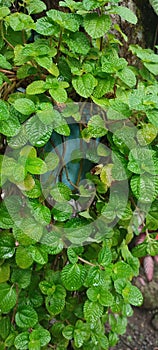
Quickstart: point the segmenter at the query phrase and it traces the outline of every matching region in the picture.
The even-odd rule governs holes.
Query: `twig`
[[[18,286],[16,283],[16,293],[17,295],[16,304],[13,310],[12,319],[11,320],[11,324],[14,324],[16,311],[17,311],[18,303]]]
[[[62,40],[62,31],[61,29],[58,43],[57,50],[57,54],[55,59],[55,63],[57,63],[60,56],[60,48]]]
[[[14,46],[5,38],[3,28],[3,23],[1,20],[1,34],[2,38],[8,45],[9,46],[14,50]]]
[[[3,99],[6,100],[10,92],[11,92],[15,89],[16,85],[16,84],[15,80],[12,85],[9,87],[8,88],[8,89],[4,92]]]
[[[103,268],[102,266],[91,263],[88,261],[84,259],[79,256],[78,255],[78,260],[82,261],[83,262],[88,265],[96,267],[98,266],[101,270],[104,270],[104,266]]]
[[[83,262],[88,265],[93,266],[95,267],[96,265],[92,263],[91,263],[88,261],[78,256],[78,260],[79,260]]]
[[[0,72],[8,74],[6,73],[11,73],[9,74],[14,75],[14,72],[12,71],[0,68]]]

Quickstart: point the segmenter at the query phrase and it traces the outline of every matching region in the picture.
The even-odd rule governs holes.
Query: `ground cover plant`
[[[133,27],[137,21],[136,15],[119,1],[89,0],[77,1],[69,0],[61,1],[57,10],[54,5],[49,10],[43,0],[28,0],[20,1],[0,0],[1,35],[0,40],[0,68],[1,98],[0,103],[1,161],[0,254],[0,350],[9,349],[58,349],[105,350],[116,344],[120,335],[126,331],[127,318],[133,314],[132,306],[140,306],[144,300],[138,288],[132,284],[133,277],[139,274],[140,258],[158,255],[157,231],[158,227],[158,208],[157,204],[158,186],[157,136],[158,128],[158,56],[150,49],[144,49],[137,45],[130,45],[129,50],[135,57],[136,66],[130,66],[125,57],[120,57],[119,48],[128,39],[115,20],[119,17]],[[133,239],[140,234],[143,239],[135,244]]]

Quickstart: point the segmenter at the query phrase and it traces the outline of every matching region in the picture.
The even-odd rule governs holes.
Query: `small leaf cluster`
[[[1,27],[0,48],[0,126],[2,155],[0,156],[1,176],[0,180],[2,200],[0,210],[0,349],[38,350],[47,349],[65,350],[69,348],[85,350],[107,350],[116,344],[120,335],[126,331],[127,318],[133,314],[132,306],[140,306],[143,301],[142,293],[132,283],[133,277],[139,274],[139,258],[148,255],[154,256],[158,254],[158,242],[156,238],[158,227],[158,208],[157,204],[158,186],[157,136],[158,132],[158,56],[151,50],[130,44],[129,50],[136,58],[137,65],[131,67],[125,57],[120,57],[119,46],[127,39],[118,24],[114,23],[118,16],[132,25],[136,24],[137,18],[129,8],[122,6],[118,0],[85,0],[77,2],[72,0],[61,1],[58,10],[53,8],[48,10],[44,0],[26,0],[17,2],[10,0],[0,0],[0,23]],[[140,233],[140,226],[146,234],[144,241],[133,248],[133,238]],[[122,43],[117,33],[122,34]]]

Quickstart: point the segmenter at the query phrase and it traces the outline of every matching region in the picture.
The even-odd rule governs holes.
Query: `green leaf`
[[[6,313],[10,312],[11,309],[13,309],[16,303],[17,297],[16,292],[13,286],[11,286],[6,283],[1,283],[0,286],[0,307],[1,313]]]
[[[30,237],[27,236],[22,229],[19,228],[15,226],[13,228],[13,234],[15,238],[19,245],[28,246],[36,242],[36,240],[34,240]]]
[[[18,284],[19,288],[20,288],[24,289],[28,287],[31,281],[31,270],[23,270],[17,267],[16,269],[15,267],[12,273],[11,278],[12,283],[14,283]]]
[[[54,131],[61,135],[66,136],[70,136],[70,128],[67,123],[66,121],[65,121],[61,118],[60,118],[57,123],[58,125],[60,120],[60,125],[56,127],[55,127]]]
[[[143,297],[140,290],[135,286],[134,286],[130,284],[132,283],[128,282],[127,286],[123,289],[122,294],[126,302],[127,302],[135,306],[141,306],[143,302]]]
[[[140,201],[146,203],[152,203],[155,198],[157,197],[158,191],[158,180],[156,176],[153,176],[149,174],[142,174],[141,176],[137,175],[132,176],[130,186],[131,184],[131,188],[134,195]]]
[[[15,109],[20,112],[20,113],[25,115],[29,115],[35,112],[35,107],[34,103],[30,99],[24,98],[19,98],[21,99],[17,99],[14,104]]]
[[[129,118],[131,114],[131,112],[128,105],[127,104],[123,102],[118,99],[113,99],[111,100],[110,101],[110,108],[109,108],[107,113],[108,119],[115,120],[119,120]]]
[[[64,183],[58,182],[51,190],[51,192],[50,192],[52,196],[55,201],[59,202],[63,203],[61,202],[69,201],[72,193],[71,191]]]
[[[52,98],[56,101],[60,103],[62,103],[66,102],[67,98],[67,93],[65,89],[60,87],[61,86],[57,87],[56,89],[49,89],[49,92]]]
[[[86,333],[86,328],[84,322],[82,328],[81,329],[81,325],[79,328],[75,327],[74,334],[74,343],[77,348],[80,348],[90,337],[90,335],[88,329]],[[78,320],[81,322],[83,321]]]
[[[158,202],[156,201],[154,201],[151,206],[149,211],[146,217],[146,224],[148,229],[151,230],[155,231],[158,230]]]
[[[42,34],[40,35],[50,36],[58,34],[60,30],[60,27],[51,21],[49,18],[45,17],[42,17],[38,19],[36,23],[36,29],[35,29],[37,33]]]
[[[38,158],[32,158],[28,157],[26,163],[26,167],[27,171],[31,173],[32,174],[43,174],[47,172],[47,167],[45,163],[42,159]]]
[[[30,335],[30,339],[31,341],[34,340],[34,341],[37,340],[40,342],[40,346],[42,347],[47,345],[50,341],[51,339],[50,332],[46,329],[44,329],[41,325],[37,325],[33,331],[32,331]]]
[[[158,128],[158,109],[154,109],[150,110],[148,110],[147,109],[146,114],[150,122],[157,128]]]
[[[0,55],[0,68],[7,69],[12,69],[12,68],[11,64],[7,61],[6,57],[1,54]],[[0,7],[0,11],[1,13],[1,9]],[[1,14],[0,12],[0,16],[1,18]]]
[[[30,302],[33,307],[37,308],[43,305],[43,297],[39,289],[34,290],[33,280],[32,282],[31,280],[31,287],[30,285],[29,296],[28,294]],[[36,281],[34,284],[36,285]],[[41,267],[40,265],[39,268]]]
[[[84,316],[86,320],[88,323],[92,323],[92,324],[97,322],[100,317],[102,316],[103,312],[104,309],[102,305],[101,305],[97,302],[92,302],[88,300],[84,303]]]
[[[63,240],[61,238],[60,234],[59,234],[56,232],[52,231],[48,232],[46,230],[46,234],[42,236],[41,241],[41,243],[44,247],[48,254],[55,255],[60,253],[63,249],[64,243],[63,245]]]
[[[7,340],[6,339],[8,336],[10,332],[11,326],[10,318],[8,316],[4,317],[3,315],[3,317],[0,321],[0,336],[1,336],[3,340]]]
[[[5,183],[6,178],[7,178],[13,182],[17,180],[14,178],[14,174],[16,178],[16,169],[19,168],[20,164],[17,164],[14,158],[9,157],[5,156],[3,157],[2,170],[2,184],[4,180]],[[23,174],[22,180],[27,175],[25,174],[24,176],[24,172],[23,171],[21,172],[22,171],[19,172]],[[4,179],[3,178],[4,175]]]
[[[18,68],[17,72],[17,76],[19,79],[23,79],[31,75],[36,74],[37,70],[37,69],[30,64],[26,64],[28,63],[25,64],[22,66]]]
[[[15,256],[16,264],[22,269],[26,269],[32,265],[33,261],[33,259],[29,250],[25,247],[19,246],[16,251],[16,258]]]
[[[88,138],[94,137],[95,138],[105,136],[103,135],[107,134],[107,131],[104,120],[98,115],[93,115],[90,119],[88,123],[88,127],[85,129],[83,129],[82,135],[85,139]]]
[[[6,259],[10,258],[14,255],[15,249],[15,242],[13,236],[8,232],[4,232],[4,231],[0,233],[0,259]],[[0,211],[0,216],[2,212],[3,211]],[[2,218],[3,220],[3,215]],[[2,224],[1,226],[3,226]],[[7,217],[6,218],[7,220]]]
[[[102,37],[103,36],[108,32],[111,26],[111,21],[110,16],[104,14],[100,16],[96,13],[90,13],[92,14],[87,14],[84,18],[84,28],[85,30],[93,39]]]
[[[33,178],[30,174],[27,174],[26,179],[25,177],[24,181],[20,182],[17,182],[16,184],[20,190],[24,191],[28,191],[32,190],[35,184],[35,182]]]
[[[20,226],[18,222],[18,225],[19,227],[24,234],[30,238],[37,242],[40,241],[41,238],[43,233],[43,226],[41,224],[34,220],[34,219],[29,213],[28,217],[24,218],[21,218],[20,224]]]
[[[68,240],[73,244],[77,246],[82,244],[84,242],[90,237],[92,230],[92,228],[90,224],[89,226],[89,221],[87,221],[81,218],[79,218],[75,217],[77,218],[72,218],[65,223],[64,226],[65,235]]]
[[[31,144],[37,147],[41,147],[45,145],[49,139],[52,133],[52,129],[53,129],[51,125],[47,125],[43,124],[37,116],[32,116],[26,123],[26,132],[28,137]]]
[[[125,317],[115,314],[117,315],[110,314],[109,317],[109,324],[111,328],[112,331],[117,333],[118,334],[122,335],[123,334],[126,332],[127,321],[127,317]]]
[[[65,338],[69,340],[71,340],[73,337],[74,327],[70,325],[67,325],[67,327],[66,325],[62,331],[62,333],[64,337]]]
[[[53,294],[48,295],[46,298],[46,307],[48,311],[51,315],[56,315],[60,313],[63,309],[65,305],[65,302],[66,292],[63,286],[59,285],[56,285]]]
[[[144,62],[144,66],[154,75],[158,75],[158,64],[154,63],[150,63]]]
[[[129,279],[133,276],[133,272],[131,266],[124,262],[124,261],[120,261],[114,264],[113,272],[114,272],[113,276],[114,280],[120,278],[124,278]]]
[[[99,4],[97,0],[83,0],[83,5],[85,9],[89,11],[90,10],[92,10],[99,7],[100,5],[100,1]]]
[[[48,295],[50,294],[50,290],[51,292],[55,290],[51,283],[46,281],[42,281],[39,283],[39,287],[42,293]]]
[[[25,305],[23,306],[19,306],[15,316],[15,321],[18,327],[21,328],[25,328],[25,329],[34,327],[35,325],[38,321],[38,315],[36,311],[29,305]]]
[[[107,77],[105,79],[97,78],[98,83],[93,92],[93,96],[96,98],[100,98],[106,94],[110,92],[113,92],[114,84],[115,81],[114,78],[109,75],[107,75]]]
[[[54,51],[56,54],[56,50],[55,52],[53,47],[50,52],[50,47],[46,40],[38,38],[34,42],[27,44],[23,47],[22,46],[21,53],[22,57],[26,58],[28,62],[28,58],[32,56],[32,57],[36,58],[35,59],[39,57],[39,59],[42,55],[44,58],[46,54],[48,57],[52,55],[52,52],[54,55]],[[41,80],[40,81],[41,83]]]
[[[153,125],[149,123],[147,124],[143,124],[141,129],[139,129],[137,133],[137,137],[138,141],[141,146],[144,146],[151,143],[156,137],[158,132],[156,127]]]
[[[31,16],[25,14],[20,12],[12,13],[12,14],[6,18],[6,21],[14,31],[20,31],[30,29],[34,29],[34,22]]]
[[[22,148],[20,152],[20,156],[23,156],[35,158],[37,157],[37,152],[35,148],[29,145],[26,145],[26,146]]]
[[[112,157],[113,163],[114,163],[111,171],[112,173],[112,177],[113,179],[121,181],[122,180],[126,180],[130,175],[130,171],[128,171],[127,166],[127,162],[124,156],[121,156],[120,153],[116,152],[112,152]]]
[[[9,116],[9,111],[7,103],[2,100],[0,100],[0,121],[6,120],[9,119],[10,115]]]
[[[28,95],[32,95],[44,93],[46,90],[45,85],[45,81],[39,80],[33,82],[27,86],[26,92]]]
[[[98,257],[98,261],[100,265],[105,266],[109,265],[112,259],[112,254],[111,249],[107,246],[106,246],[102,248],[99,253]]]
[[[114,286],[117,293],[122,294],[122,291],[125,287],[127,282],[126,278],[119,278],[114,281]]]
[[[51,220],[51,215],[50,210],[47,206],[43,205],[37,201],[36,200],[32,201],[34,200],[28,202],[28,206],[31,210],[31,213],[34,217],[36,221],[42,225],[49,225],[49,224]]]
[[[113,135],[113,140],[115,144],[121,153],[126,154],[128,154],[130,149],[133,148],[135,148],[137,144],[135,139],[137,130],[135,128],[126,126],[122,126],[122,127],[117,129]],[[119,153],[118,152],[112,153],[118,155],[118,161],[120,158],[120,162],[122,160],[124,160],[119,157]],[[116,160],[114,159],[113,158],[114,163],[117,162],[117,158],[115,156]],[[127,167],[127,162],[126,164],[126,169]],[[125,162],[124,163],[125,165]],[[127,172],[127,169],[126,170]]]
[[[29,332],[27,331],[25,332],[19,333],[16,337],[14,343],[16,349],[22,350],[26,350],[28,349],[29,337]]]
[[[120,6],[115,7],[114,12],[112,9],[113,13],[115,13],[121,16],[121,18],[122,18],[128,22],[132,24],[136,24],[137,23],[137,19],[136,15],[128,8],[123,6],[118,5]]]
[[[95,78],[94,78],[92,74],[88,73],[86,74],[84,74],[80,77],[76,77],[72,79],[72,84],[77,93],[81,96],[86,98],[90,96],[93,92],[94,89],[97,84],[97,82]]]
[[[157,15],[158,15],[158,1],[156,0],[149,0],[150,3],[154,10]]]
[[[25,124],[23,125],[21,125],[19,132],[15,136],[10,138],[9,140],[8,138],[8,144],[11,148],[16,149],[20,148],[27,143],[28,139],[28,136],[27,136]]]
[[[41,349],[40,342],[39,340],[31,340],[33,341],[29,341],[28,345],[28,349],[31,350],[40,350]]]
[[[2,265],[0,265],[0,283],[2,283],[8,281],[10,277],[10,265],[5,263]]]
[[[144,242],[136,246],[132,249],[132,253],[134,257],[136,257],[141,258],[146,256],[147,254],[147,242]]]
[[[9,15],[10,11],[8,7],[2,6],[0,9],[0,20],[1,20],[8,15]],[[4,67],[2,68],[7,68],[5,67]]]
[[[29,249],[30,254],[33,260],[39,264],[43,265],[47,264],[48,260],[48,255],[44,248],[45,247],[34,246],[30,246]]]
[[[78,30],[81,23],[81,18],[79,15],[70,13],[66,13],[53,9],[47,12],[47,14],[48,18],[53,21],[59,25],[63,28],[67,29],[73,32],[79,31]]]
[[[93,266],[95,267],[90,267],[90,270],[89,268],[88,274],[86,278],[85,284],[87,287],[96,286],[100,285],[104,283],[103,274],[102,276],[103,271],[102,270],[101,271],[99,266]]]
[[[93,302],[97,302],[98,301],[101,305],[106,306],[111,306],[113,304],[114,298],[112,294],[111,294],[109,290],[108,291],[105,287],[99,286],[92,286],[94,287],[90,287],[87,291],[87,295],[89,299]]]
[[[147,62],[158,63],[158,59],[157,54],[155,54],[153,50],[149,49],[145,49],[141,47],[138,45],[130,45],[130,50],[131,50],[133,54],[137,55],[142,61]]]
[[[8,120],[2,120],[0,126],[0,133],[2,133],[4,135],[11,137],[17,135],[19,132],[21,127],[20,124],[18,117],[14,116],[11,116],[11,114]]]
[[[49,152],[47,156],[46,154],[45,162],[48,171],[53,170],[58,166],[59,162],[59,158],[57,154],[52,152],[50,152],[50,154]]]
[[[84,323],[80,320],[78,320],[75,325],[74,334],[74,343],[77,348],[79,348],[83,345],[89,340],[90,336],[90,332],[89,325],[85,323]]]
[[[90,49],[90,44],[88,39],[84,33],[80,32],[75,32],[77,33],[72,33],[70,36],[65,39],[66,43],[71,51],[75,53],[82,54],[82,55],[86,55]]]
[[[111,49],[106,51],[105,56],[103,55],[101,58],[102,68],[102,72],[109,73],[115,73],[119,71],[120,70],[124,69],[127,65],[127,61],[123,58],[119,58],[117,51],[115,49]]]
[[[129,158],[128,169],[132,172],[138,174],[142,174],[146,172],[147,172],[154,175],[158,173],[158,168],[156,152],[152,150],[148,149],[144,147],[141,148],[139,147],[132,149],[131,150],[129,154]]]
[[[40,111],[37,114],[42,123],[48,125],[52,126],[56,132],[60,134],[65,136],[69,136],[70,134],[70,129],[67,123],[61,113],[60,114],[57,110],[50,108],[52,109],[48,109]]]
[[[40,0],[29,0],[28,4],[26,6],[27,10],[30,16],[30,14],[36,14],[41,12],[45,10],[46,10],[46,6],[45,3],[44,3]]]
[[[61,119],[60,114],[59,112],[51,107],[52,108],[45,109],[37,112],[37,115],[40,120],[42,123],[47,125],[52,124],[54,126],[56,126],[57,122],[58,117],[59,118]]]
[[[53,213],[54,220],[62,222],[63,221],[64,221],[68,220],[71,216],[73,212],[73,210],[72,206],[68,203],[56,203],[53,208],[52,211],[52,215]]]
[[[134,87],[136,84],[136,77],[132,70],[129,68],[128,67],[124,68],[124,69],[117,72],[116,74],[118,78],[122,81],[130,88]]]
[[[127,196],[126,192],[127,188],[125,190],[125,185],[124,187],[122,182],[119,183],[115,185],[118,186],[115,191],[114,190],[111,194],[109,203],[104,206],[103,206],[101,211],[103,216],[104,216],[104,221],[108,222],[112,222],[116,217],[121,218],[124,214],[127,204]]]
[[[78,256],[75,250],[76,249],[70,248],[68,248],[67,251],[67,255],[70,262],[70,263],[74,264],[77,263],[78,259]]]
[[[35,179],[34,184],[33,182],[33,187],[32,185],[30,190],[27,188],[23,189],[23,193],[26,197],[33,198],[38,198],[41,194],[41,188],[39,180]]]
[[[71,291],[80,289],[83,284],[85,278],[85,274],[86,272],[84,266],[83,266],[79,264],[68,264],[63,268],[61,277],[62,279],[62,281],[66,289]]]

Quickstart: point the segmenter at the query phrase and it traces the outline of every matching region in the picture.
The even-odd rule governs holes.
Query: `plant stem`
[[[83,262],[88,265],[93,266],[97,266],[95,264],[91,263],[88,261],[84,259],[79,256],[78,255],[78,260],[82,261]]]
[[[1,29],[0,27],[1,31],[1,34],[2,38],[8,45],[10,47],[14,50],[14,46],[10,43],[9,42],[5,37],[4,34],[3,27],[3,23],[1,20],[1,26],[0,24]]]
[[[10,74],[14,75],[14,72],[12,71],[0,68],[0,72],[8,74]]]
[[[55,58],[55,63],[57,63],[61,53],[60,50],[60,48],[62,40],[62,29],[61,29],[58,43],[57,51],[56,60]]]
[[[18,289],[18,285],[16,283],[16,290],[17,298],[15,307],[14,307],[11,321],[11,324],[14,324],[16,311],[17,311],[18,303],[18,293],[19,293]]]
[[[102,51],[103,47],[103,37],[101,37],[100,40],[100,51]]]

